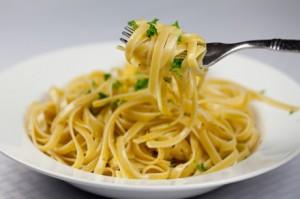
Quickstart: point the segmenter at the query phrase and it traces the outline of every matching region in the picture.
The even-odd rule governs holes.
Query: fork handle
[[[279,51],[299,52],[300,52],[300,40],[279,39],[271,39],[269,40],[255,40],[247,41],[239,43],[240,44],[246,48],[261,48],[274,50]]]

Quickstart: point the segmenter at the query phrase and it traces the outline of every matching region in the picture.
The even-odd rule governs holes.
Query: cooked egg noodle
[[[63,88],[54,87],[50,89],[48,99],[33,103],[28,110],[26,117],[26,129],[32,141],[37,148],[61,163],[80,169],[98,174],[124,178],[151,179],[163,179],[180,178],[214,172],[229,167],[246,158],[253,152],[260,140],[260,136],[256,126],[255,114],[251,110],[250,103],[254,100],[259,100],[283,109],[295,111],[300,108],[282,103],[233,82],[221,79],[205,79],[206,71],[201,62],[206,50],[205,42],[199,35],[183,33],[178,27],[156,23],[158,34],[148,37],[145,33],[150,25],[145,21],[137,21],[138,27],[133,33],[124,49],[127,62],[125,67],[114,69],[111,77],[107,78],[103,72],[97,71],[76,78]],[[134,85],[140,78],[149,78],[148,88],[137,90]],[[175,59],[179,60],[182,64],[174,70],[170,68]]]

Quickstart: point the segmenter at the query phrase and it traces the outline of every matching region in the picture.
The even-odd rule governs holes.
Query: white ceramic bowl
[[[251,178],[271,170],[287,162],[298,154],[300,147],[300,114],[296,113],[292,115],[264,104],[258,103],[253,104],[258,116],[258,124],[262,134],[262,142],[252,156],[238,164],[222,171],[207,175],[173,180],[136,180],[120,179],[92,174],[63,165],[48,157],[36,149],[30,141],[25,132],[23,126],[24,114],[27,106],[33,101],[40,98],[47,90],[52,85],[62,86],[72,78],[78,75],[98,69],[108,70],[113,66],[122,66],[124,59],[122,52],[115,49],[116,43],[102,43],[66,49],[45,54],[19,64],[0,74],[0,88],[1,92],[0,105],[0,151],[19,162],[43,174],[66,181],[81,189],[101,195],[112,197],[143,198],[181,198],[204,193],[226,184]],[[283,74],[260,62],[243,56],[232,55],[220,62],[210,70],[210,75],[234,80],[252,88],[266,90],[266,94],[289,103],[300,104],[300,88],[296,83]]]

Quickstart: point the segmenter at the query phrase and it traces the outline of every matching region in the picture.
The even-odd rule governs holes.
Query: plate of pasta
[[[226,184],[243,180],[259,175],[278,167],[295,157],[300,149],[300,115],[298,114],[300,101],[300,88],[293,80],[266,64],[249,57],[238,55],[232,55],[208,69],[200,63],[205,53],[205,40],[198,35],[183,32],[178,23],[166,25],[155,19],[151,21],[138,20],[128,22],[134,32],[125,45],[119,46],[120,42],[107,42],[70,48],[44,54],[23,62],[0,74],[0,87],[3,94],[0,100],[1,119],[0,150],[4,154],[36,171],[70,183],[79,188],[101,195],[112,197],[145,198],[181,198],[204,193]]]

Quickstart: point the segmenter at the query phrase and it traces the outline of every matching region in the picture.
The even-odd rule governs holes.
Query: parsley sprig
[[[149,23],[156,25],[159,20],[158,18],[155,18],[151,21],[147,23],[151,24]]]
[[[157,30],[156,25],[159,19],[155,18],[151,21],[149,23],[148,21],[149,27],[146,32],[147,37],[151,38],[152,36],[157,35],[158,35],[158,31]]]
[[[134,87],[135,91],[136,91],[147,88],[148,86],[148,80],[149,82],[148,78],[141,78],[143,79],[138,79]]]
[[[208,169],[206,168],[205,167],[203,163],[201,164],[197,164],[196,166],[197,170],[199,170],[200,172],[204,172]]]
[[[138,25],[135,20],[132,20],[128,22],[128,25],[134,30],[136,30],[138,27]]]
[[[182,40],[182,36],[180,34],[177,40],[177,44],[179,44]]]
[[[170,68],[170,71],[174,73],[178,76],[179,76],[183,75],[181,73],[181,68],[183,60],[184,59],[178,58],[174,58]]]
[[[179,30],[180,28],[180,26],[178,21],[177,20],[171,25],[177,27]]]
[[[125,100],[121,99],[117,99],[112,102],[111,103],[111,107],[112,109],[116,109],[118,107],[122,104],[126,102]]]
[[[103,99],[108,97],[108,95],[102,92],[99,92],[98,95],[99,99]]]
[[[104,77],[105,82],[106,80],[110,79],[111,75],[110,73],[106,73],[105,72]]]
[[[121,82],[117,80],[118,81],[116,81],[112,84],[112,88],[115,90],[116,90],[122,86],[122,83]]]
[[[93,87],[97,87],[97,84],[95,80],[92,80],[92,85]]]

